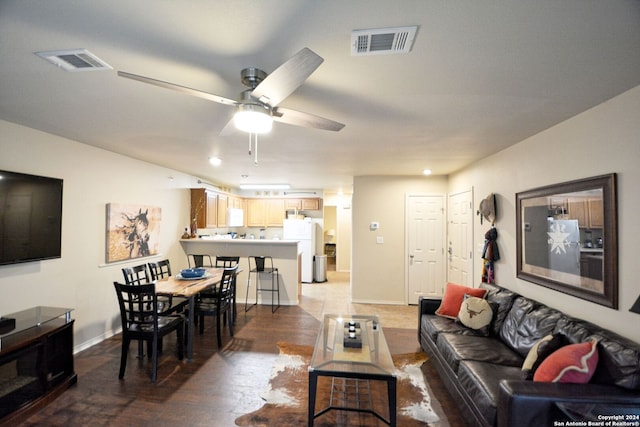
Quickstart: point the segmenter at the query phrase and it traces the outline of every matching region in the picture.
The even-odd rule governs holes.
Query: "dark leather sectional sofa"
[[[434,315],[440,304],[440,300],[421,298],[419,305],[418,339],[422,348],[429,356],[450,393],[458,403],[463,418],[472,426],[527,427],[553,426],[572,420],[579,422],[614,420],[619,416],[618,421],[640,421],[640,344],[634,342],[586,321],[570,317],[559,311],[495,285],[481,284],[487,291],[486,300],[493,305],[494,313],[489,336],[483,336],[454,320]],[[589,384],[538,382],[526,380],[522,368],[523,362],[532,346],[542,337],[559,332],[568,339],[568,343],[586,342],[594,338],[598,340],[598,364]]]

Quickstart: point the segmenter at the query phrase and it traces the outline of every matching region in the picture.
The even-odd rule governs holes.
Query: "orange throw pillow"
[[[596,339],[592,341],[568,345],[560,348],[546,358],[543,361],[535,372],[534,377],[534,381],[547,382],[572,383],[588,383],[591,379],[597,366],[599,358]]]
[[[439,307],[434,314],[444,317],[456,320],[465,294],[475,297],[484,298],[486,294],[487,290],[479,288],[473,288],[451,283],[448,283],[446,287],[444,296]]]

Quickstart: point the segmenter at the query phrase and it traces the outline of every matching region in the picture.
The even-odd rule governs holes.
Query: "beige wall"
[[[354,178],[353,209],[353,230],[352,273],[352,294],[354,302],[405,304],[405,194],[410,193],[418,193],[432,195],[444,195],[447,190],[447,177],[368,176]],[[370,231],[369,224],[374,221],[380,224],[378,231]],[[384,244],[375,243],[378,236],[383,238]]]
[[[638,185],[640,181],[640,86],[613,99],[505,150],[481,161],[450,177],[449,190],[453,192],[473,186],[477,206],[481,198],[492,192],[498,195],[498,219],[496,224],[499,234],[498,243],[502,258],[496,265],[497,282],[520,293],[560,309],[574,316],[592,321],[640,342],[640,316],[628,311],[640,293],[640,264],[637,258],[640,233],[640,191]],[[617,172],[618,184],[619,286],[619,310],[614,310],[595,304],[516,278],[515,193],[541,186],[604,174]],[[476,217],[475,242],[482,242],[487,226],[480,226]],[[475,271],[481,271],[481,261],[476,251]]]
[[[63,215],[62,258],[0,267],[0,315],[39,305],[48,305],[74,308],[76,349],[82,348],[110,336],[119,325],[119,312],[112,281],[122,281],[121,267],[143,261],[105,266],[105,204],[110,202],[154,205],[162,208],[160,253],[171,260],[173,269],[186,267],[186,259],[177,239],[188,224],[189,191],[185,189],[196,185],[195,179],[173,171],[31,129],[0,121],[0,169],[63,178]]]

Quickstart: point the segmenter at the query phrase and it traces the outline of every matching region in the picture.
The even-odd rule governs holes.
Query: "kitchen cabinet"
[[[265,219],[266,205],[264,199],[246,199],[246,219],[248,227],[265,227]]]
[[[301,211],[310,210],[320,210],[320,198],[284,198],[285,206],[285,210],[303,210]]]
[[[201,188],[199,189],[191,189],[191,220],[196,219],[196,224],[198,228],[214,228],[218,226],[218,194],[208,189]]]
[[[603,221],[603,204],[601,199],[573,198],[568,198],[568,218],[578,220],[579,227],[584,228],[602,228],[604,224]]]
[[[285,203],[284,199],[273,199],[251,198],[246,200],[246,209],[247,227],[265,227],[269,226],[282,227],[285,214]]]
[[[301,199],[301,210],[320,210],[321,207],[320,198],[305,198]]]
[[[587,202],[588,204],[588,208],[590,224],[590,228],[603,228],[604,224],[604,208],[602,199],[591,199]]]
[[[271,226],[282,227],[285,214],[285,204],[283,199],[266,199],[265,220],[266,226]]]
[[[589,227],[587,204],[585,199],[577,198],[568,199],[568,215],[569,219],[573,219],[578,221],[579,227]]]
[[[580,261],[580,272],[581,276],[591,278],[597,280],[603,280],[603,256],[601,251],[599,252],[581,252]]]
[[[217,197],[217,227],[224,227],[228,226],[227,221],[228,195],[218,194]]]
[[[243,209],[245,213],[245,227],[282,227],[287,210],[296,210],[300,211],[321,209],[322,203],[321,198],[244,198],[231,194],[203,188],[192,188],[191,193],[191,219],[195,218],[197,229],[208,228],[228,227],[227,208]]]
[[[231,208],[239,209],[243,209],[243,199],[239,197],[231,195],[229,195],[228,198],[228,207]]]

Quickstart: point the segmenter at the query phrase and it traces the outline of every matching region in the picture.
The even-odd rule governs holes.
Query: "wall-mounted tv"
[[[27,262],[61,257],[62,204],[63,184],[62,179],[39,176],[0,170],[0,265]]]

